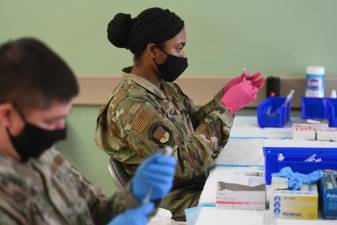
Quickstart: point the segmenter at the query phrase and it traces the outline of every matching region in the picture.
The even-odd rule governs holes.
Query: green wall
[[[61,151],[63,155],[77,167],[88,179],[102,188],[105,193],[112,193],[115,189],[115,188],[108,172],[108,159],[107,155],[95,145],[94,137],[95,135],[96,119],[98,111],[98,107],[78,107],[73,108],[68,118],[68,134],[67,140],[62,142],[57,145],[57,149]]]
[[[143,9],[154,6],[159,6],[173,10],[185,20],[188,39],[187,51],[190,66],[185,74],[226,76],[240,73],[244,64],[250,72],[258,70],[267,75],[273,74],[277,75],[286,74],[303,76],[306,65],[321,65],[326,67],[328,74],[337,75],[336,55],[337,51],[337,23],[337,0],[211,0],[207,1],[187,0],[154,1],[146,0],[139,1],[131,0],[116,1],[100,0],[36,0],[30,1],[8,0],[0,0],[0,42],[23,36],[32,36],[37,37],[46,42],[62,56],[72,67],[79,76],[119,74],[121,68],[131,63],[132,59],[131,55],[128,51],[111,47],[106,38],[106,25],[116,12],[127,12],[135,16]],[[105,192],[109,193],[114,190],[106,168],[107,156],[93,144],[97,107],[75,107],[69,118],[69,140],[58,145],[59,149],[92,181],[102,186]]]
[[[0,42],[25,35],[36,36],[47,42],[63,56],[79,74],[118,74],[121,68],[131,62],[132,56],[125,50],[115,48],[110,45],[106,37],[106,26],[116,12],[126,12],[136,15],[143,9],[153,6],[159,6],[172,9],[185,20],[188,39],[187,53],[189,57],[190,66],[186,73],[193,74],[231,75],[239,73],[244,63],[249,71],[260,70],[266,74],[303,74],[306,65],[324,65],[327,69],[328,73],[337,74],[337,65],[335,61],[337,49],[337,21],[337,1],[333,0],[211,0],[207,1],[189,0],[168,0],[156,1],[144,0],[140,1],[130,0],[117,1],[111,0],[60,0],[56,1],[46,0],[21,1],[16,0],[0,0]]]

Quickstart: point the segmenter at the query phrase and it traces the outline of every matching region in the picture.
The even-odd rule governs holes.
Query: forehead
[[[26,111],[26,114],[28,118],[32,118],[36,119],[40,118],[57,117],[65,117],[70,111],[72,107],[72,101],[68,102],[55,102],[51,103],[49,107],[44,109],[38,108],[33,108]]]
[[[165,40],[165,45],[168,46],[172,46],[183,43],[186,44],[186,33],[184,27],[176,36],[166,41]]]

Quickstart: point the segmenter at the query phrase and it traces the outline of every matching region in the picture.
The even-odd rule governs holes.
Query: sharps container
[[[308,66],[306,69],[306,77],[305,96],[308,97],[324,97],[325,77],[325,69],[324,67],[314,66]]]

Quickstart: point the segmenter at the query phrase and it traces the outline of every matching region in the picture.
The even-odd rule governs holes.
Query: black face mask
[[[7,128],[7,132],[10,137],[12,144],[21,158],[23,162],[27,161],[31,158],[38,158],[47,150],[54,145],[57,141],[62,140],[66,138],[66,128],[62,129],[54,130],[50,130],[44,129],[29,123],[23,119],[25,122],[25,127],[19,135],[15,137],[11,135]]]
[[[158,65],[154,59],[154,61],[157,66],[158,69],[160,74],[160,78],[164,80],[164,81],[171,82],[175,81],[185,70],[188,66],[187,58],[183,58],[179,57],[169,54],[160,48],[159,48],[161,51],[167,55],[166,61],[162,65]]]

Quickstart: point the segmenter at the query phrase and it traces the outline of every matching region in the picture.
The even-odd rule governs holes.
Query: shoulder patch
[[[133,105],[132,106],[129,110],[128,112],[133,115],[141,108],[142,104],[138,103],[136,103]]]
[[[165,146],[163,145],[171,144],[173,139],[172,131],[167,127],[162,124],[162,123],[159,122],[157,123],[152,124],[148,132],[149,138],[149,139],[153,141],[160,146]]]
[[[62,157],[60,155],[56,155],[53,160],[53,162],[50,167],[51,171],[54,173],[56,172],[58,168],[62,165],[64,161]]]
[[[131,128],[135,130],[140,133],[143,133],[145,129],[151,121],[154,116],[154,114],[148,110],[146,109],[142,109],[134,119],[131,124]]]

